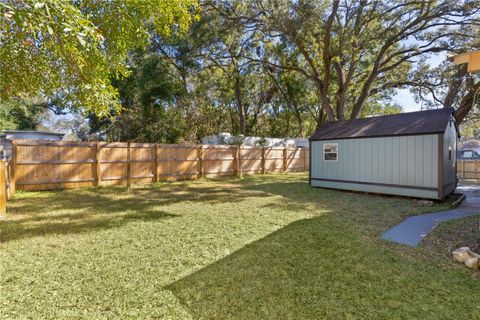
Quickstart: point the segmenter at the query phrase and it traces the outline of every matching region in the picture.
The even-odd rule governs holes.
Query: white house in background
[[[44,140],[59,141],[63,139],[64,135],[63,133],[54,133],[42,131],[20,130],[3,130],[0,136],[0,159],[7,158],[11,158],[12,146],[11,140]]]
[[[247,146],[254,146],[277,147],[298,147],[309,148],[309,142],[307,138],[268,138],[248,136],[234,136],[227,132],[223,132],[216,135],[207,136],[202,139],[202,143],[208,145],[232,145],[243,141],[242,145]]]

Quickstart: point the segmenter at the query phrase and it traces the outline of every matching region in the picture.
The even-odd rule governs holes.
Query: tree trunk
[[[299,136],[302,137],[304,136],[304,127],[302,119],[301,114],[297,105],[294,102],[293,107],[294,113],[296,121],[297,121],[298,125]]]
[[[239,119],[239,124],[240,134],[246,135],[246,114],[241,89],[241,82],[240,75],[237,73],[235,76],[235,82],[234,89],[236,102],[238,111]]]
[[[463,98],[459,106],[455,112],[455,116],[457,124],[460,124],[465,118],[469,112],[473,109],[474,105],[476,105],[480,104],[480,82],[471,87],[469,91]]]

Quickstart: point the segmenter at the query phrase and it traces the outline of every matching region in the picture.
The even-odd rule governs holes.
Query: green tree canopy
[[[277,69],[297,72],[315,85],[319,101],[316,118],[320,126],[325,120],[329,121],[356,118],[366,114],[369,105],[393,94],[395,89],[411,86],[413,76],[410,72],[418,60],[430,54],[460,50],[454,43],[469,43],[478,39],[478,32],[465,32],[480,25],[480,1],[455,1],[451,0],[439,1],[424,0],[420,1],[349,1],[345,0],[319,1],[307,1],[261,0],[252,2],[250,12],[244,13],[223,11],[233,19],[241,19],[247,25],[262,33],[264,37],[257,50],[258,56],[257,61]],[[287,55],[290,59],[282,59]]]
[[[13,101],[7,102],[0,102],[0,130],[35,130],[41,123],[42,119],[47,111],[45,107],[39,103],[38,99],[27,99],[20,102]]]
[[[130,49],[144,48],[148,46],[151,31],[164,36],[187,30],[193,19],[198,6],[196,0],[152,0],[146,1],[114,0],[110,1],[98,0],[74,0],[70,1],[58,0],[26,0],[22,1],[10,0],[1,0],[0,5],[0,99],[7,100],[41,95],[48,98],[54,96],[68,106],[94,112],[101,116],[120,106],[117,90],[111,84],[111,76],[118,78],[129,75],[128,60],[128,53]]]

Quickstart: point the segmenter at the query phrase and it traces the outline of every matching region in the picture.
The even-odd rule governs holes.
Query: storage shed
[[[433,199],[442,199],[455,190],[457,182],[456,173],[456,148],[458,132],[452,108],[439,109],[342,121],[328,122],[317,130],[310,138],[310,186],[415,197]]]
[[[12,157],[12,140],[28,139],[29,140],[47,140],[58,141],[62,140],[65,134],[61,133],[55,133],[42,131],[22,130],[3,130],[0,134],[0,159],[4,158],[9,159]]]

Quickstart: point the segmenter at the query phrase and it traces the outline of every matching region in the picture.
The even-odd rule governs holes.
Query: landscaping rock
[[[473,257],[473,253],[470,249],[469,247],[462,247],[452,252],[453,256],[454,259],[458,262],[463,263],[469,258]]]
[[[480,259],[478,258],[469,258],[465,260],[465,264],[468,268],[476,270],[479,268]]]
[[[452,252],[453,256],[453,257],[457,262],[464,263],[467,267],[472,269],[477,270],[480,268],[480,255],[471,251],[469,247],[462,247]]]

